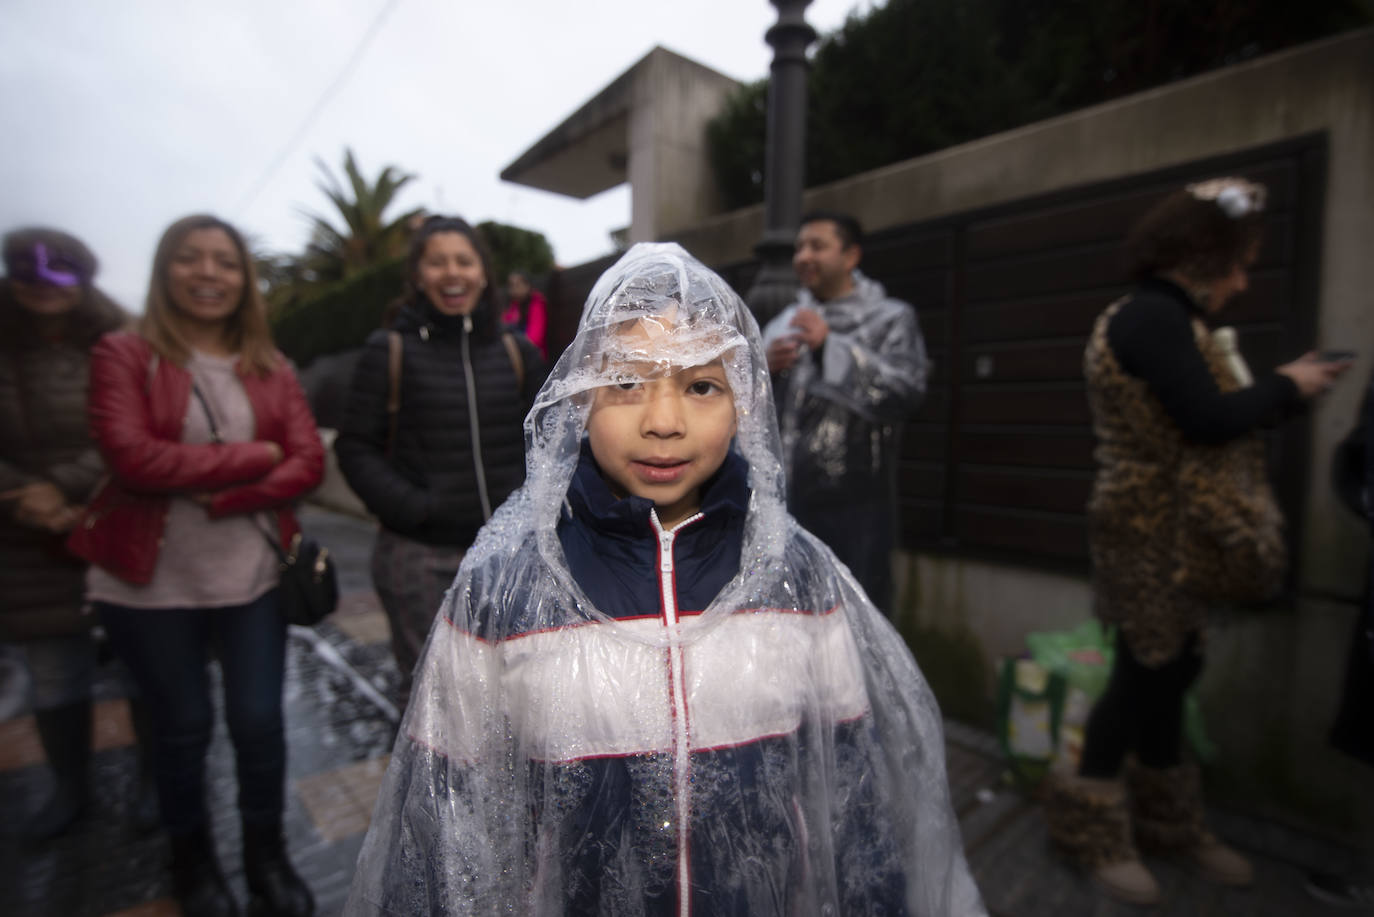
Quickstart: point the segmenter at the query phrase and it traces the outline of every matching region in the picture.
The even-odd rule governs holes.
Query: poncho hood
[[[502,552],[502,545],[535,545],[549,577],[569,594],[582,598],[583,592],[570,575],[554,530],[582,451],[593,392],[603,386],[639,381],[720,360],[735,399],[737,431],[732,447],[748,464],[749,496],[740,569],[752,572],[751,578],[738,577],[713,604],[708,617],[767,591],[760,571],[776,571],[792,524],[786,512],[782,454],[767,365],[758,325],[740,297],[721,278],[673,243],[642,243],[633,247],[596,282],[584,307],[575,338],[552,368],[526,419],[526,481],[494,516],[474,545],[473,555]],[[582,602],[582,612],[590,618],[605,619],[592,603]],[[694,629],[703,623],[695,619],[687,628]]]

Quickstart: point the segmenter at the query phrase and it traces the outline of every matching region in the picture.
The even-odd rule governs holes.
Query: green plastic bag
[[[1063,674],[1068,684],[1081,690],[1095,701],[1105,690],[1114,657],[1114,636],[1105,630],[1097,619],[1088,619],[1073,629],[1065,631],[1035,632],[1026,635],[1026,644],[1031,658],[1048,670]]]
[[[997,688],[997,735],[1012,773],[1025,785],[1032,786],[1052,770],[1067,773],[1076,772],[1082,749],[1087,719],[1093,705],[1105,690],[1113,664],[1115,648],[1115,632],[1105,628],[1094,618],[1066,631],[1033,632],[1026,637],[1028,657],[1002,659]],[[1206,734],[1201,710],[1194,691],[1185,696],[1184,734],[1195,755],[1204,762],[1215,757],[1215,747]]]
[[[1066,683],[1064,703],[1057,719],[1058,727],[1055,737],[1055,767],[1076,769],[1082,746],[1082,736],[1091,707],[1105,690],[1115,656],[1115,632],[1095,619],[1089,619],[1069,630],[1027,634],[1026,642],[1031,658],[1047,670],[1062,675]],[[1189,691],[1184,700],[1184,736],[1197,758],[1206,763],[1214,758],[1217,750],[1206,734],[1202,713],[1195,691]]]

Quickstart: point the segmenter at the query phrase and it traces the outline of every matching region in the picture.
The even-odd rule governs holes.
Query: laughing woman
[[[405,290],[390,329],[372,334],[355,372],[335,450],[348,483],[382,525],[372,556],[372,579],[390,623],[392,648],[401,676],[401,694],[408,701],[411,675],[441,601],[477,531],[524,478],[524,417],[546,374],[540,353],[522,333],[502,330],[490,258],[483,240],[471,225],[458,217],[430,216],[413,237],[406,262]]]
[[[171,837],[175,891],[186,914],[236,914],[237,907],[216,862],[205,800],[205,763],[214,717],[206,665],[213,651],[222,669],[227,724],[236,753],[245,878],[259,913],[306,916],[314,911],[311,894],[286,857],[282,833],[285,763],[282,705],[286,625],[278,597],[278,565],[270,539],[288,543],[299,527],[290,504],[320,483],[323,451],[307,401],[287,360],[273,347],[251,260],[239,231],[215,217],[197,215],[178,220],[164,234],[156,251],[145,315],[139,332],[108,335],[92,351],[90,411],[92,429],[112,475],[70,542],[92,565],[87,588],[114,646],[134,675],[152,711],[157,784],[164,823]]]

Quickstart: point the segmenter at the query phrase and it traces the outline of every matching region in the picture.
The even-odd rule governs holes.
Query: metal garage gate
[[[1123,242],[1133,220],[1164,195],[1186,182],[1224,174],[1240,174],[1269,186],[1265,242],[1248,290],[1221,317],[1238,328],[1242,350],[1255,370],[1265,370],[1297,355],[1314,341],[1326,151],[1325,136],[1316,135],[1176,168],[890,229],[869,236],[862,268],[896,296],[914,303],[935,365],[927,400],[908,428],[899,471],[902,546],[906,549],[966,556],[1074,572],[1088,568],[1084,512],[1093,474],[1092,436],[1081,368],[1083,347],[1097,313],[1130,288],[1120,261]],[[1299,518],[1306,474],[1307,424],[1295,422],[1270,439],[1275,482],[1289,519]],[[560,272],[553,285],[557,329],[570,337],[587,290],[612,258]],[[725,266],[720,273],[741,292],[747,291],[757,265],[750,262]]]

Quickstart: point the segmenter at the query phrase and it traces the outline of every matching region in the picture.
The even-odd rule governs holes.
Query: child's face
[[[724,462],[737,427],[734,400],[723,365],[719,361],[702,366],[686,368],[645,381],[604,386],[596,390],[587,426],[591,450],[602,473],[618,496],[635,495],[654,501],[661,525],[669,529],[699,510],[701,486]]]

